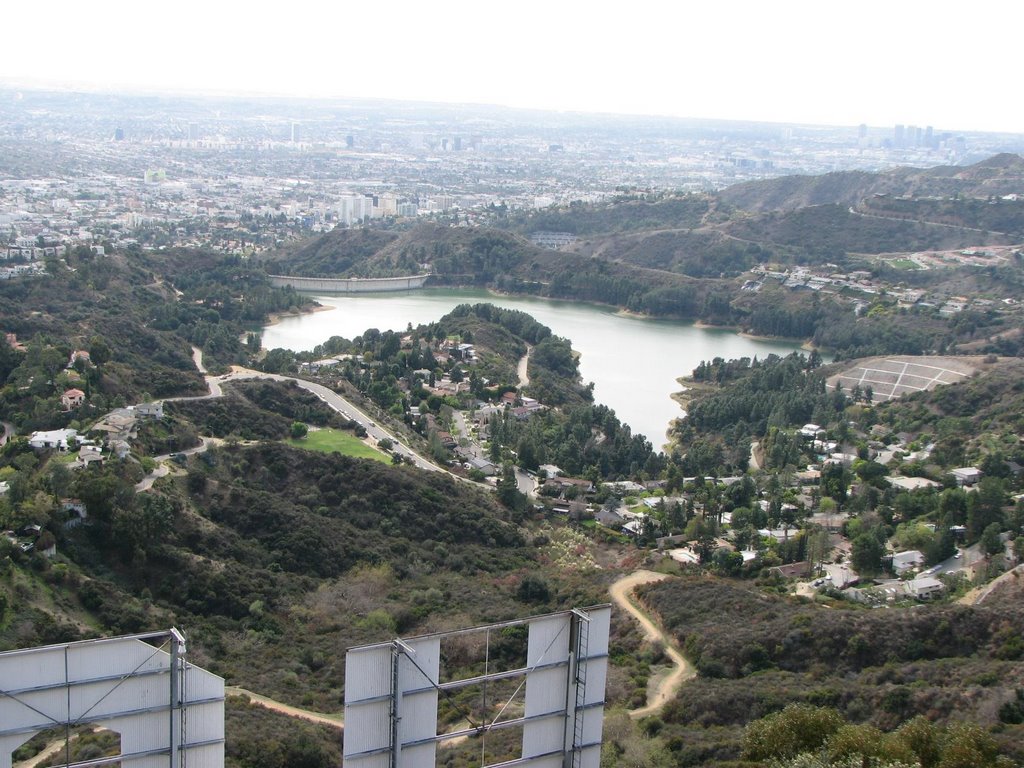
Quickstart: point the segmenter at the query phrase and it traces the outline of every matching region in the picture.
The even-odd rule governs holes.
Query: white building
[[[66,451],[70,448],[76,447],[77,441],[77,430],[71,429],[61,429],[63,430],[41,431],[33,432],[29,439],[29,444],[33,449],[40,450],[57,449],[55,450]]]

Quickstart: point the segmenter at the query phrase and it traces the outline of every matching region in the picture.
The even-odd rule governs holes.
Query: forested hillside
[[[793,703],[835,708],[846,721],[874,726],[887,732],[920,714],[940,724],[985,720],[1024,685],[1019,637],[1024,628],[1019,611],[954,608],[923,610],[839,610],[749,589],[714,579],[692,579],[642,587],[642,597],[662,619],[697,666],[699,676],[663,714],[659,734],[675,746],[677,765],[700,765],[737,760],[742,754],[743,726]],[[1018,760],[1023,757],[1024,731],[1007,709],[1008,721],[994,738]]]

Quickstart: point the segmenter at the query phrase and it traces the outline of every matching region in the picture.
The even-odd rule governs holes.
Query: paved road
[[[533,347],[527,344],[527,352],[518,362],[517,371],[520,388],[529,385],[528,366],[529,357]]]
[[[515,474],[518,490],[529,497],[535,494],[537,486],[537,482],[536,478],[530,475],[524,470],[519,467],[515,467]]]
[[[155,480],[168,475],[170,471],[166,463],[174,455],[179,454],[187,456],[205,452],[213,444],[221,444],[221,440],[217,438],[201,437],[201,445],[170,454],[159,455],[152,458],[157,462],[157,466],[138,483],[134,487],[136,492],[145,492],[150,490]]]
[[[983,560],[984,556],[980,550],[980,545],[976,544],[958,551],[959,557],[955,556],[948,559],[937,565],[925,572],[928,575],[936,578],[948,574],[966,570]]]
[[[298,386],[312,393],[341,415],[359,423],[365,428],[369,436],[378,442],[386,437],[393,443],[392,452],[411,459],[415,466],[426,471],[447,471],[441,467],[415,452],[395,435],[380,426],[367,414],[329,388],[319,384],[302,379],[236,367],[231,372],[219,378],[220,383],[229,381],[253,379],[264,379],[295,382]]]
[[[233,365],[231,373],[220,376],[210,376],[203,363],[202,350],[193,346],[193,359],[199,372],[204,373],[210,394],[193,397],[168,398],[164,401],[200,399],[219,397],[223,395],[222,386],[224,382],[239,380],[260,379],[294,382],[300,387],[314,394],[329,406],[343,416],[360,423],[375,442],[388,438],[393,444],[392,452],[410,459],[415,466],[426,471],[447,471],[414,451],[395,435],[380,427],[368,415],[353,404],[325,386],[299,378],[262,372]]]

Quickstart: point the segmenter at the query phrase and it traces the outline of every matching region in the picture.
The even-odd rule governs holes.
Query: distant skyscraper
[[[929,148],[935,148],[935,142],[933,134],[933,126],[927,126],[925,130],[925,134],[924,141],[925,145]]]
[[[862,140],[866,138],[868,129],[867,125],[862,123],[858,128],[858,139]]]
[[[197,123],[188,123],[188,141],[197,141],[199,138],[199,129]]]
[[[354,135],[347,135],[345,139],[346,147],[350,149],[354,147]]]
[[[293,122],[291,125],[291,142],[296,143],[299,141],[299,133],[300,131],[298,123]]]
[[[125,134],[123,128],[117,127],[114,132],[113,140],[117,141],[121,141],[125,139]]]
[[[894,131],[894,145],[897,147],[903,147],[905,140],[905,126],[901,124],[896,124]]]

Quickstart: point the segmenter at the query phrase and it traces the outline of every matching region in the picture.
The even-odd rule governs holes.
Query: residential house
[[[609,509],[602,507],[595,515],[595,520],[600,524],[607,527],[618,527],[624,524],[626,520],[618,511]]]
[[[893,570],[897,575],[901,575],[906,572],[921,567],[925,561],[925,556],[919,551],[913,550],[896,553],[892,556],[892,566]]]
[[[804,578],[811,575],[812,569],[811,563],[806,561],[799,562],[775,566],[769,569],[769,573],[780,576],[784,578]]]
[[[30,446],[36,450],[46,450],[55,449],[64,452],[77,446],[77,430],[73,429],[60,429],[62,430],[42,431],[33,432],[28,441]]]
[[[588,494],[593,493],[595,489],[593,484],[590,480],[564,477],[558,477],[550,478],[544,483],[544,488],[547,492],[560,495],[573,488],[577,489],[578,493],[583,494]]]
[[[475,470],[479,471],[486,476],[492,476],[496,474],[497,470],[497,466],[492,462],[487,459],[480,457],[475,457],[470,459],[467,463],[470,470]]]
[[[101,467],[104,460],[101,447],[94,445],[93,444],[82,445],[79,451],[78,460],[69,466],[73,469],[80,469],[98,462]]]
[[[602,483],[602,487],[605,488],[618,495],[639,494],[646,490],[645,486],[635,482],[629,481],[611,481]]]
[[[929,576],[921,576],[905,584],[906,588],[908,594],[919,600],[928,600],[940,595],[945,591],[945,585],[939,580]]]
[[[972,466],[953,469],[951,473],[955,479],[959,487],[972,486],[978,483],[983,476],[983,472],[979,469]]]
[[[897,476],[888,478],[889,485],[902,490],[910,491],[928,488],[941,488],[941,484],[926,478]]]
[[[163,404],[160,400],[155,402],[144,403],[134,406],[134,410],[138,417],[147,419],[160,420],[164,418]]]
[[[65,391],[61,397],[62,406],[65,411],[69,411],[84,404],[86,395],[84,391],[76,388],[72,388]]]

